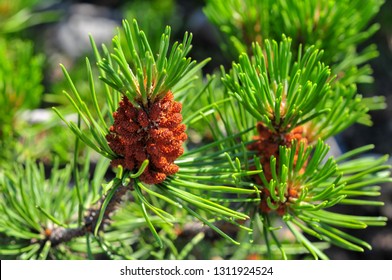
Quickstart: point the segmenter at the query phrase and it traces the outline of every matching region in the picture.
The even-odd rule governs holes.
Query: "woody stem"
[[[92,207],[88,209],[87,214],[84,219],[84,224],[80,227],[71,229],[67,228],[60,227],[53,230],[48,238],[47,238],[51,243],[53,247],[71,240],[74,238],[80,237],[88,233],[93,233],[98,220],[99,214],[102,208],[103,201],[106,199],[104,195],[97,204],[99,207]],[[121,185],[116,191],[106,208],[104,213],[103,218],[100,228],[102,230],[104,224],[107,224],[110,219],[110,214],[114,212],[119,204],[121,203],[123,197],[128,190],[132,190],[132,185],[124,186]]]

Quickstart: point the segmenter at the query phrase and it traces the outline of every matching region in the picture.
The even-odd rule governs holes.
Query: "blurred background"
[[[84,58],[89,55],[91,49],[88,34],[92,35],[98,45],[104,43],[108,46],[123,18],[130,20],[136,18],[141,29],[145,31],[152,45],[157,44],[165,25],[171,25],[173,40],[181,40],[185,30],[194,34],[191,56],[199,61],[211,56],[212,60],[204,69],[205,73],[211,73],[222,65],[229,68],[233,58],[224,56],[219,46],[219,34],[217,28],[208,22],[202,11],[206,1],[196,0],[152,0],[122,1],[118,0],[78,1],[65,1],[36,0],[30,1],[16,0],[10,1],[0,0],[0,35],[25,38],[33,42],[34,52],[44,54],[43,97],[39,107],[43,109],[62,102],[61,92],[65,83],[59,64],[64,64],[73,77],[84,77],[80,69],[84,70]],[[386,0],[380,12],[373,21],[381,24],[380,30],[369,40],[359,47],[363,48],[373,43],[377,45],[380,55],[370,62],[374,72],[374,84],[359,84],[359,92],[367,97],[378,95],[385,96],[388,106],[386,110],[375,111],[371,113],[374,125],[370,127],[354,125],[336,138],[336,149],[343,152],[368,144],[375,144],[374,152],[378,155],[392,154],[392,16],[392,0]],[[373,246],[373,250],[362,253],[351,252],[333,247],[326,252],[333,259],[392,259],[392,225],[390,221],[386,227],[368,229],[361,231],[355,230],[355,235],[367,241]],[[381,199],[386,205],[380,209],[375,207],[362,207],[363,215],[385,215],[392,221],[392,185],[384,185]],[[30,122],[38,122],[47,117],[46,111],[35,110],[26,116]],[[66,151],[56,150],[59,154]]]

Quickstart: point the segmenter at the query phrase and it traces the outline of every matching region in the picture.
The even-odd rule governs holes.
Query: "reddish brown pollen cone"
[[[254,137],[255,142],[249,145],[248,149],[252,151],[256,151],[260,157],[260,162],[263,168],[264,175],[269,182],[272,178],[270,162],[271,155],[275,157],[277,161],[275,166],[279,166],[279,146],[283,145],[290,148],[292,140],[304,143],[305,147],[309,144],[305,134],[304,128],[301,126],[296,127],[289,132],[285,133],[279,133],[270,131],[270,130],[260,122],[257,125],[258,135]],[[294,198],[298,196],[298,192],[297,187],[289,187],[287,194],[287,202],[279,204],[276,211],[280,215],[284,214],[291,198]],[[267,200],[271,195],[267,188],[262,187],[262,194],[260,208],[262,212],[267,213],[271,211],[271,210],[267,203]],[[256,183],[262,186],[263,183],[259,176],[255,176],[254,179]],[[296,155],[294,158],[294,167],[298,158]],[[298,154],[298,146],[296,152]]]
[[[148,184],[155,184],[160,183],[165,180],[167,175],[173,175],[178,171],[178,167],[174,162],[183,152],[182,143],[188,138],[185,132],[186,126],[182,124],[181,103],[174,101],[173,94],[169,91],[165,97],[153,103],[146,108],[141,107],[137,108],[130,103],[127,97],[124,96],[117,111],[113,114],[114,118],[114,123],[110,128],[110,132],[106,137],[109,147],[120,157],[111,161],[112,166],[122,165],[126,169],[135,171],[140,167],[144,160],[149,159],[149,164],[139,179]]]

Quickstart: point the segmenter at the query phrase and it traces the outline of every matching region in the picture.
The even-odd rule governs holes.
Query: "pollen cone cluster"
[[[136,107],[124,96],[117,110],[114,114],[114,122],[110,129],[110,133],[106,136],[109,146],[119,157],[111,162],[112,166],[122,165],[127,170],[135,171],[139,169],[144,160],[149,159],[149,164],[143,173],[140,177],[141,181],[148,184],[155,184],[160,183],[165,180],[167,175],[175,174],[178,170],[178,166],[174,162],[183,152],[182,144],[187,138],[185,131],[185,125],[181,124],[182,120],[181,111],[182,107],[181,103],[174,101],[173,94],[169,91],[164,98],[155,101],[146,108],[142,106]]]
[[[248,146],[249,150],[257,152],[260,158],[260,162],[265,176],[268,182],[272,179],[272,175],[270,161],[271,155],[277,159],[276,166],[279,166],[279,146],[291,147],[292,140],[296,140],[298,143],[303,142],[306,148],[308,141],[304,134],[304,127],[299,126],[286,133],[279,133],[271,131],[260,122],[257,125],[258,135],[254,137],[255,142]],[[262,212],[269,212],[271,211],[266,202],[267,198],[271,195],[267,188],[263,188],[260,208]],[[297,197],[299,191],[297,186],[292,186],[288,185],[287,194],[286,198],[289,203],[291,197]],[[277,212],[280,214],[284,214],[287,204],[283,204],[278,206]],[[262,181],[259,176],[255,176],[254,179],[258,185],[263,185]],[[294,167],[297,160],[297,156],[294,157]],[[298,151],[298,144],[297,146],[297,153]]]

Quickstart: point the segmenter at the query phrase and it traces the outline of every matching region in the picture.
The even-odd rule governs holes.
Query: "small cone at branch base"
[[[275,157],[277,161],[275,166],[279,166],[279,146],[283,146],[290,147],[293,140],[304,143],[306,148],[308,141],[305,135],[304,127],[299,126],[286,133],[282,133],[272,132],[260,122],[255,126],[257,127],[258,135],[254,137],[255,142],[247,146],[249,150],[257,152],[260,158],[260,162],[265,176],[268,182],[272,179],[272,175],[270,161],[271,156]],[[298,187],[292,187],[288,187],[286,199],[286,202],[280,204],[276,210],[279,215],[283,215],[286,211],[290,198],[294,198],[298,197]],[[270,193],[268,189],[262,186],[262,200],[260,204],[260,210],[266,214],[272,210],[268,205],[266,201],[269,196],[270,198]],[[253,177],[258,185],[263,185],[262,181],[258,175]],[[294,158],[294,167],[297,160],[297,154]],[[297,149],[296,153],[298,153],[298,144]],[[303,169],[304,169],[306,165],[305,163]]]

